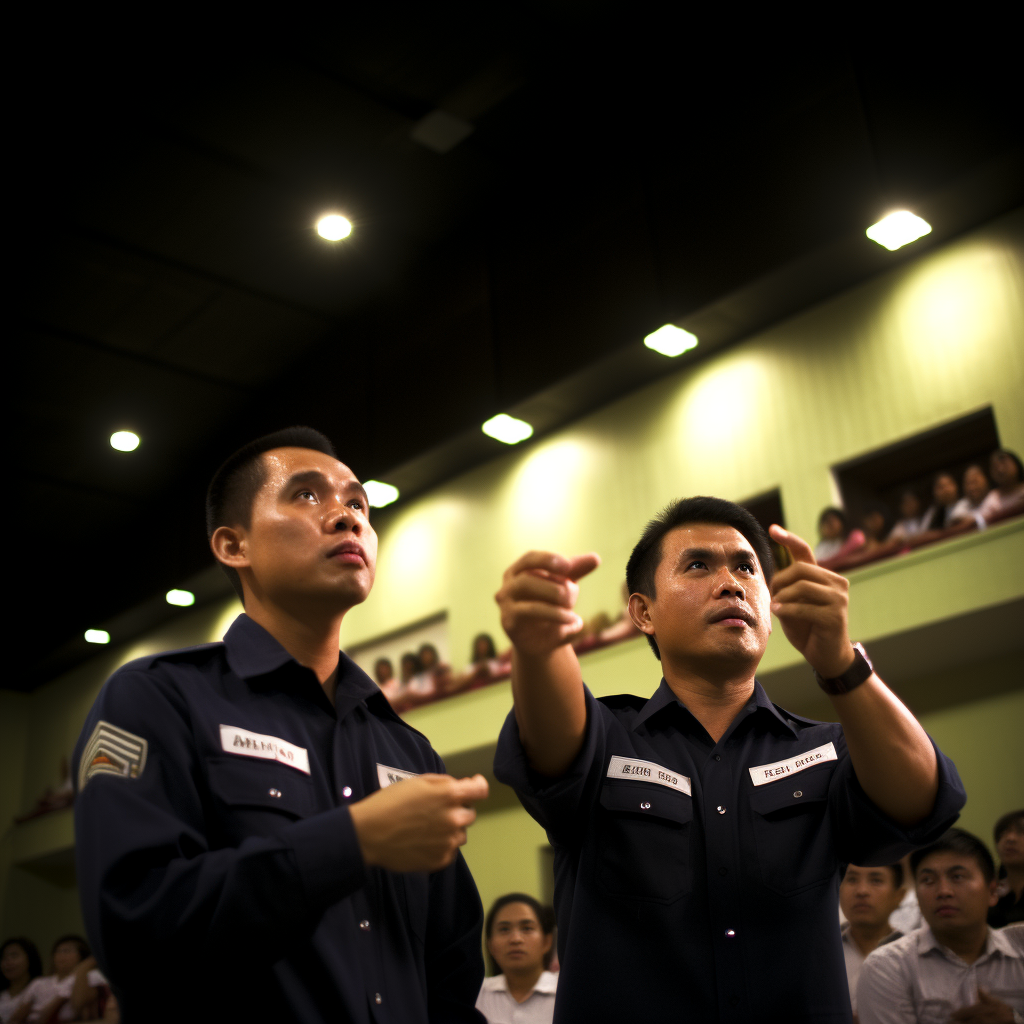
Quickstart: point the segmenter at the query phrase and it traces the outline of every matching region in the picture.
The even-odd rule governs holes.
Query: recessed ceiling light
[[[698,346],[698,338],[692,333],[670,324],[666,324],[654,332],[644,338],[645,346],[667,357],[675,357]]]
[[[482,425],[482,429],[485,434],[507,444],[514,444],[529,438],[533,433],[533,429],[530,423],[503,413],[491,418]]]
[[[363,483],[370,506],[376,508],[381,508],[397,500],[399,496],[399,490],[392,485],[375,480],[368,480]]]
[[[110,641],[110,635],[107,631],[95,629],[85,630],[84,637],[87,642],[97,644],[108,644]]]
[[[195,601],[195,597],[193,593],[186,590],[178,589],[172,589],[166,593],[165,598],[168,604],[183,607],[187,607],[193,605]]]
[[[110,443],[113,448],[119,451],[126,452],[133,451],[139,447],[140,443],[140,439],[138,435],[130,431],[116,431],[110,437]]]
[[[881,220],[867,229],[866,236],[891,251],[895,250],[931,232],[933,228],[925,220],[906,210],[901,210],[889,214]]]
[[[350,235],[352,230],[352,224],[347,218],[339,214],[329,214],[320,218],[316,225],[317,232],[323,238],[330,241],[338,241]]]

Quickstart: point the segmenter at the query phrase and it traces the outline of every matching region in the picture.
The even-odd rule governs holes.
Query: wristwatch
[[[827,679],[822,677],[818,672],[814,671],[815,678],[822,690],[831,695],[839,695],[848,693],[855,689],[868,679],[873,673],[873,666],[863,646],[859,643],[853,643],[854,660],[850,667],[838,677]]]

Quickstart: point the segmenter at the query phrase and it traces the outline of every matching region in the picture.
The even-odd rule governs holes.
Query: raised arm
[[[502,625],[513,644],[512,685],[515,713],[521,741],[531,767],[540,774],[553,778],[562,775],[582,748],[586,727],[586,709],[579,662],[569,642],[583,623],[573,610],[578,594],[577,581],[600,564],[597,555],[588,554],[569,559],[555,553],[528,552],[504,573],[502,589],[495,596],[501,612]]]
[[[934,748],[920,724],[876,673],[851,692],[830,697],[842,726],[853,767],[861,787],[872,802],[896,823],[909,828],[931,814],[938,790],[938,768]],[[771,584],[772,608],[790,642],[823,678],[835,679],[853,664],[855,653],[848,632],[848,579],[817,565],[811,547],[800,537],[774,525],[770,535],[792,553],[793,564],[777,573]]]

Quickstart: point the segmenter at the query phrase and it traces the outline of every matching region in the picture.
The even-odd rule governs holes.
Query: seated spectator
[[[973,518],[978,526],[983,529],[986,523],[980,512],[980,506],[989,492],[990,486],[987,476],[980,465],[972,464],[965,469],[962,482],[963,495],[954,506],[950,514],[950,518],[954,526],[968,521]]]
[[[1003,814],[996,823],[994,830],[994,838],[1000,862],[999,883],[997,890],[998,901],[988,912],[988,923],[991,927],[1000,928],[1010,924],[1024,921],[1024,809]]]
[[[512,653],[511,648],[500,656],[494,647],[494,639],[490,633],[478,633],[473,639],[469,654],[469,666],[461,672],[454,673],[450,676],[446,693],[459,693],[464,690],[474,690],[507,676],[512,668]]]
[[[1024,511],[1024,468],[1019,457],[1014,453],[1004,449],[994,452],[990,458],[989,474],[995,486],[984,499],[978,511],[986,520],[998,514],[1012,513],[1017,510]]]
[[[553,949],[553,919],[533,897],[519,893],[511,893],[497,899],[489,911],[485,924],[485,940],[493,976],[485,978],[476,1005],[490,1024],[548,1024],[552,1021],[558,976],[548,971]]]
[[[997,931],[986,925],[987,910],[997,901],[994,862],[984,842],[960,828],[951,828],[935,842],[911,855],[920,908],[927,924],[904,937],[878,947],[863,963],[857,990],[859,1024],[899,1024],[923,1021],[1014,1021],[1024,1008],[1024,927]]]
[[[840,558],[861,548],[865,541],[865,535],[858,529],[851,530],[844,512],[837,507],[827,507],[820,514],[818,524],[820,539],[814,551],[816,560],[820,563]]]
[[[643,635],[636,626],[628,612],[628,607],[630,594],[627,586],[624,581],[621,588],[622,608],[618,616],[615,620],[597,632],[597,640],[602,644],[611,644]]]
[[[0,1024],[8,1024],[16,1010],[24,1004],[30,1006],[36,979],[42,975],[41,959],[37,948],[32,941],[24,937],[12,937],[5,941],[0,948]]]
[[[889,916],[899,907],[905,892],[903,866],[898,863],[890,866],[876,867],[848,865],[840,885],[839,894],[840,907],[846,919],[841,929],[848,982],[853,1010],[856,1014],[856,988],[861,968],[867,956],[882,943],[899,938],[902,933],[892,929]]]
[[[106,986],[106,980],[98,969],[85,940],[78,935],[67,935],[57,940],[52,951],[53,974],[39,978],[34,982],[32,995],[11,1015],[10,1024],[20,1024],[23,1020],[31,1024],[47,1024],[51,1021],[71,1021],[82,1018],[91,1019],[98,1016],[99,991]]]
[[[900,518],[894,526],[888,537],[888,541],[905,541],[924,531],[925,527],[922,516],[922,504],[916,493],[911,489],[907,489],[901,495],[899,508]]]
[[[923,517],[922,521],[926,530],[943,530],[953,525],[953,510],[959,499],[959,490],[954,476],[950,473],[944,471],[936,474],[933,480],[932,494],[933,503]]]
[[[374,678],[384,695],[393,705],[402,687],[400,680],[394,677],[392,662],[386,656],[377,659],[374,665]]]
[[[867,508],[861,519],[861,530],[865,538],[861,551],[866,554],[880,548],[885,544],[888,531],[888,511],[882,503],[873,503]]]

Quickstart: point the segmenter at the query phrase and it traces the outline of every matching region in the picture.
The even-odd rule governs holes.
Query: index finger
[[[489,792],[489,784],[484,776],[477,774],[471,777],[455,780],[455,798],[458,803],[465,804],[485,799]]]
[[[789,551],[795,561],[807,563],[813,565],[817,564],[812,547],[802,538],[774,523],[769,530],[770,536]]]
[[[571,559],[556,553],[540,551],[530,551],[523,555],[509,568],[508,573],[513,575],[532,570],[543,570],[558,576],[574,580],[578,580],[600,564],[600,557],[594,553],[577,556]]]

